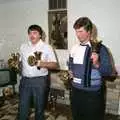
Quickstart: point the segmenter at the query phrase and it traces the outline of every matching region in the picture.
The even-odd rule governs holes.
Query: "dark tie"
[[[84,86],[86,87],[90,87],[91,85],[91,65],[92,65],[90,57],[91,55],[91,49],[89,45],[86,45],[89,47],[86,48],[86,52],[85,65],[85,73]]]

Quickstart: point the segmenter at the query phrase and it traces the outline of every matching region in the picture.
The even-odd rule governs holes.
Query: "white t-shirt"
[[[43,76],[48,75],[48,69],[46,68],[41,68],[39,71],[36,66],[30,66],[28,63],[28,57],[32,55],[34,56],[34,52],[38,51],[41,52],[42,52],[41,60],[47,62],[57,62],[56,59],[54,52],[51,46],[47,44],[41,40],[37,43],[37,44],[33,46],[31,42],[29,41],[28,43],[21,45],[20,50],[20,59],[22,63],[22,75],[26,77],[32,77]]]

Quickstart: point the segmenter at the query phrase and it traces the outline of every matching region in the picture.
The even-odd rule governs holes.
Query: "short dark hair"
[[[92,28],[93,26],[91,20],[87,17],[82,17],[78,18],[75,22],[73,26],[74,29],[79,29],[80,27],[84,27],[84,28],[88,33],[88,31],[92,32]]]
[[[29,35],[30,31],[38,31],[41,36],[42,36],[43,31],[41,27],[38,25],[31,25],[30,27],[29,25],[28,32]]]

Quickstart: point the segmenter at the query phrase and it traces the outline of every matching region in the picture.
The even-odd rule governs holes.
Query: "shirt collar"
[[[85,46],[88,45],[91,47],[91,44],[89,40],[88,42],[84,43],[79,42],[79,44],[84,46],[85,44]]]

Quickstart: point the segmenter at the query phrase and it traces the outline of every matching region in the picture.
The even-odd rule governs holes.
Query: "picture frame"
[[[49,24],[48,22],[49,28],[49,44],[52,45],[53,48],[58,49],[68,49],[68,45],[67,32],[67,10],[63,10],[61,11],[49,11],[48,14],[48,20]]]

